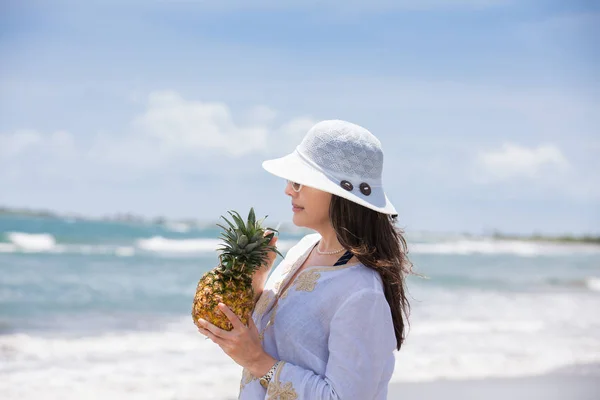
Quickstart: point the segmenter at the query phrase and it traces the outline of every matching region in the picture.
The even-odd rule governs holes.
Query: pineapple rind
[[[238,317],[244,325],[248,325],[248,318],[253,310],[254,304],[253,300],[254,294],[252,287],[252,282],[247,280],[244,276],[225,278],[221,276],[220,266],[206,273],[200,280],[197,286],[192,312],[193,320],[196,325],[198,325],[198,319],[202,318],[220,328],[228,331],[234,329],[228,318],[219,310],[218,305],[219,302],[225,303]]]
[[[202,318],[224,330],[229,330],[233,329],[231,322],[218,308],[218,303],[223,301],[239,318],[246,326],[254,306],[254,291],[252,285],[252,277],[255,271],[267,262],[269,251],[274,251],[281,255],[275,246],[269,245],[275,230],[266,227],[273,232],[268,235],[264,235],[265,229],[260,226],[264,219],[257,221],[252,207],[245,223],[236,211],[228,211],[234,223],[222,216],[228,227],[218,224],[223,230],[220,235],[223,242],[217,250],[221,252],[219,256],[220,265],[204,274],[198,282],[192,308],[192,315],[194,323],[198,326],[198,319]]]

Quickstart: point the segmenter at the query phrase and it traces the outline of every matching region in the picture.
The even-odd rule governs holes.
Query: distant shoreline
[[[201,221],[191,218],[184,218],[172,219],[160,216],[154,217],[146,217],[130,213],[118,213],[111,215],[107,215],[96,217],[87,216],[75,213],[59,213],[54,211],[48,210],[2,207],[0,205],[0,216],[4,215],[15,216],[43,218],[58,219],[71,219],[85,221],[103,221],[133,223],[142,223],[163,224],[167,222],[180,222],[195,225],[203,224]]]
[[[600,245],[600,236],[585,235],[579,236],[562,235],[558,236],[548,236],[537,234],[529,235],[525,236],[517,235],[510,235],[495,233],[491,237],[498,240],[511,240],[544,242],[563,243],[577,243],[596,244]]]
[[[85,221],[101,221],[131,223],[146,223],[162,225],[171,222],[182,223],[194,226],[201,226],[206,225],[210,221],[201,221],[191,218],[187,218],[171,219],[163,216],[151,217],[146,217],[129,213],[120,213],[98,217],[90,217],[74,213],[59,213],[48,210],[39,210],[23,208],[0,207],[0,216],[4,215],[43,218],[62,219],[66,218]],[[545,235],[537,233],[529,235],[507,234],[496,230],[489,234],[476,235],[465,233],[465,236],[476,238],[491,238],[497,240],[509,240],[576,244],[589,244],[600,245],[600,235],[571,235],[567,234],[559,235]]]

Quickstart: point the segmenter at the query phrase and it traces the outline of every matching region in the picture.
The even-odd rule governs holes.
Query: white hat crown
[[[331,193],[381,213],[397,215],[396,210],[385,194],[382,184],[383,153],[380,141],[368,130],[358,125],[343,120],[327,120],[318,123],[309,130],[294,152],[280,158],[263,161],[263,167],[272,174],[316,189]]]
[[[383,166],[383,153],[380,141],[368,130],[358,125],[343,120],[328,120],[317,123],[309,130],[302,141],[298,146],[297,150],[303,158],[321,170],[325,174],[338,181],[347,180],[356,186],[364,182],[372,186],[380,186],[381,182]]]

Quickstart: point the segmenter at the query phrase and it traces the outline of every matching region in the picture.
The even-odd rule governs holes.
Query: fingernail
[[[218,306],[222,308],[224,308],[225,304],[224,306],[224,303],[219,303]]]
[[[206,321],[200,318],[198,321],[201,325],[204,325]]]

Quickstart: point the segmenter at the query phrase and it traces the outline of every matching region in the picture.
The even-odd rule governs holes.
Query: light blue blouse
[[[319,234],[305,235],[298,244],[289,250],[284,259],[271,274],[253,312],[253,319],[259,331],[264,350],[277,360],[282,360],[266,390],[245,368],[240,385],[239,399],[247,400],[266,399],[290,400],[301,399],[386,400],[387,388],[394,369],[396,341],[390,308],[384,295],[381,277],[377,272],[361,264],[334,266],[311,266],[303,270],[275,303],[275,298],[308,256],[310,251],[320,238]]]

